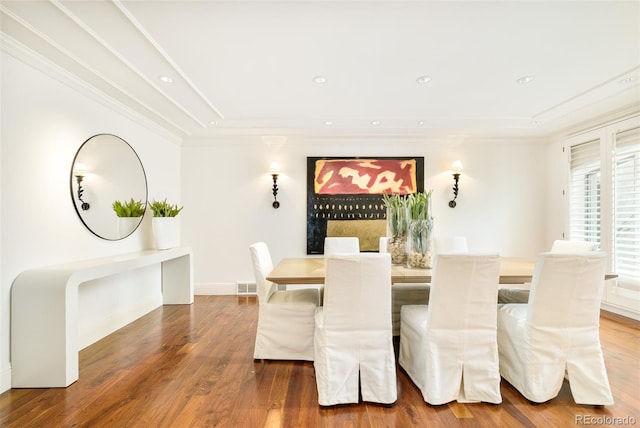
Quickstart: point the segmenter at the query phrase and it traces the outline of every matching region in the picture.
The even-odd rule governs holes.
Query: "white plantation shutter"
[[[573,240],[600,243],[601,220],[600,199],[601,178],[600,157],[600,138],[572,146],[570,150],[570,169],[571,177],[569,193],[569,239]]]
[[[612,177],[614,186],[613,237],[613,269],[619,276],[619,285],[634,288],[640,288],[640,128],[634,128],[617,133],[614,140]]]

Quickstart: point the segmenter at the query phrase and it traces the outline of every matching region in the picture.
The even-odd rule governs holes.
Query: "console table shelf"
[[[81,261],[24,271],[15,278],[11,291],[11,346],[12,388],[65,387],[78,380],[78,287],[81,283],[156,264],[161,264],[163,304],[193,304],[192,253],[190,248],[183,247],[164,250],[148,250],[111,257]]]

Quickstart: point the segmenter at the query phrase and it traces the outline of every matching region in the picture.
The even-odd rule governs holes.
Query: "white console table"
[[[174,248],[166,250],[149,250],[117,256],[76,262],[25,271],[14,280],[11,291],[11,348],[12,388],[65,387],[76,381],[79,377],[78,336],[78,287],[81,283],[156,264],[161,263],[163,304],[193,304],[192,253],[191,248]]]

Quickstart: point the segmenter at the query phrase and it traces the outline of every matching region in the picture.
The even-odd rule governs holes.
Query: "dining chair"
[[[581,241],[554,240],[550,252],[555,254],[572,253],[595,251],[598,247],[597,243]],[[502,304],[511,303],[527,303],[529,298],[530,293],[529,288],[515,287],[503,287],[499,290],[498,299],[498,303]]]
[[[550,252],[553,253],[574,253],[588,251],[595,251],[599,244],[592,242],[581,241],[559,240],[555,240],[552,245]]]
[[[360,253],[359,238],[357,237],[325,237],[324,244],[324,255],[343,254],[356,254]]]
[[[390,404],[397,400],[396,370],[391,327],[391,258],[389,253],[364,253],[351,255],[333,255],[326,258],[324,306],[316,309],[315,326],[314,363],[319,405],[324,406],[359,402],[359,390],[363,401]]]
[[[384,236],[386,237],[380,237],[379,240],[379,253],[387,253],[388,251],[388,237]]]
[[[314,323],[315,311],[319,304],[319,291],[313,288],[281,291],[277,289],[277,285],[267,280],[266,276],[274,268],[267,244],[263,242],[258,242],[250,245],[250,251],[256,283],[259,308],[254,353],[254,359],[287,360],[298,360],[313,361],[314,354],[313,349]]]
[[[543,253],[537,257],[528,304],[500,304],[498,311],[498,344],[500,359],[500,370],[502,377],[517,389],[528,400],[539,403],[547,401],[557,396],[566,376],[574,399],[577,404],[610,405],[613,401],[599,339],[600,304],[604,285],[605,263],[605,254],[600,252],[582,253],[571,254]]]
[[[415,284],[407,283],[405,284],[394,284],[392,292],[392,309],[393,331],[393,336],[399,336],[400,332],[401,307],[407,305],[427,305],[429,301],[430,289],[430,284]],[[434,254],[440,253],[449,253],[453,254],[460,253],[467,253],[468,250],[466,237],[457,236],[453,237],[434,237]]]
[[[498,255],[460,254],[440,254],[435,256],[429,305],[407,305],[402,307],[399,352],[399,363],[421,392],[426,402],[435,405],[445,404],[452,401],[465,402],[487,402],[496,404],[501,402],[499,365],[496,332],[496,302],[499,278],[500,260]]]

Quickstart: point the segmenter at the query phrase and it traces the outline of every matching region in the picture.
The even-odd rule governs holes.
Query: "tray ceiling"
[[[636,1],[492,1],[253,1],[1,1],[2,49],[12,54],[29,52],[67,76],[182,139],[235,135],[356,135],[545,137],[597,116],[640,109],[640,3]],[[518,78],[533,77],[529,83],[518,83]]]

